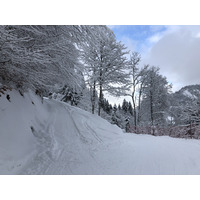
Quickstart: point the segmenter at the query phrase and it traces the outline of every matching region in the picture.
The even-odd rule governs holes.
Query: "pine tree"
[[[126,114],[128,111],[128,107],[129,107],[128,103],[124,98],[122,105],[122,109]]]
[[[129,113],[133,116],[133,108],[131,102],[128,102],[128,109]]]

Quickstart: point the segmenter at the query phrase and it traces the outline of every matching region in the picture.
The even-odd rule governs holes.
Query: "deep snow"
[[[140,135],[124,133],[120,128],[95,115],[59,101],[47,99],[42,103],[40,99],[30,92],[22,96],[16,91],[9,92],[11,103],[7,100],[5,94],[0,99],[0,174],[200,174],[200,141],[198,140],[172,138],[165,136],[160,136],[156,137],[148,135]]]

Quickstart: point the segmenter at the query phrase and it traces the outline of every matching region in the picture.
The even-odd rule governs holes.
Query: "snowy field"
[[[200,174],[200,140],[192,140],[172,138],[165,136],[156,137],[148,135],[140,135],[124,133],[120,128],[95,115],[64,103],[55,100],[45,99],[42,105],[40,99],[30,92],[22,96],[16,91],[9,92],[11,102],[8,101],[5,96],[0,97],[0,174],[75,174],[81,174],[85,175],[90,174],[114,174],[129,175],[134,174],[138,175],[159,174]]]

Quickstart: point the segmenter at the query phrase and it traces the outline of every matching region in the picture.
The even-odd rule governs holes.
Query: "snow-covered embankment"
[[[42,103],[40,98],[31,92],[27,93],[22,96],[15,90],[7,92],[10,97],[9,101],[4,94],[0,99],[0,174],[200,174],[200,141],[183,139],[171,138],[166,136],[158,137],[147,135],[126,134],[116,126],[97,116],[89,113],[80,109],[58,101],[47,99]]]

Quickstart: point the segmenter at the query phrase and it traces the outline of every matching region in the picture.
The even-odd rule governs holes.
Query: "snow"
[[[68,104],[47,98],[42,103],[40,99],[30,92],[22,96],[15,90],[9,93],[11,102],[8,101],[5,96],[0,97],[0,174],[125,174],[200,174],[200,140],[170,138],[167,136],[156,136],[131,134],[125,133],[118,127],[95,115],[93,115],[79,108],[73,107]]]
[[[188,97],[193,99],[197,99],[197,97],[196,96],[191,94],[188,90],[185,90],[183,93],[184,95]]]

